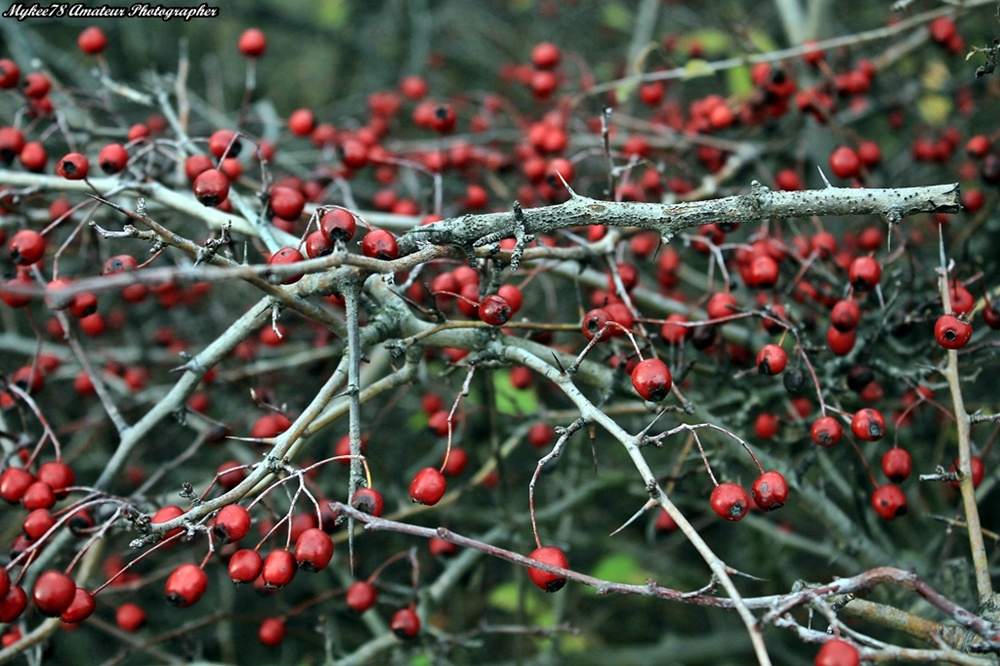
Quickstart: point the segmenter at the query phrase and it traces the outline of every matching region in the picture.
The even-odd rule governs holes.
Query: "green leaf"
[[[602,22],[604,26],[620,31],[624,32],[629,30],[633,19],[633,10],[619,3],[613,2],[605,2],[601,4]]]
[[[695,78],[707,76],[711,76],[715,73],[708,62],[702,59],[692,59],[687,62],[684,67],[685,71],[684,80],[689,80]]]
[[[642,568],[632,556],[624,553],[617,553],[608,556],[599,561],[591,572],[592,576],[604,580],[620,583],[641,585],[651,578],[650,574]]]
[[[726,71],[727,80],[730,93],[738,95],[750,93],[754,90],[754,86],[752,82],[750,67],[735,67]]]
[[[350,13],[346,0],[326,0],[317,4],[318,10],[316,16],[316,21],[318,25],[331,28],[338,28],[344,26]]]
[[[496,409],[502,413],[512,415],[536,414],[540,410],[534,389],[518,389],[513,386],[510,380],[509,371],[501,371],[494,374],[494,381],[496,396]]]

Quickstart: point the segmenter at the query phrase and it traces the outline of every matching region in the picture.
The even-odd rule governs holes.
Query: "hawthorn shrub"
[[[361,54],[344,60],[344,89],[296,84],[299,66],[313,69],[290,14],[267,29],[193,20],[193,43],[148,72],[121,51],[145,26],[127,21],[4,24],[12,48],[0,61],[0,266],[0,417],[2,524],[0,661],[176,662],[191,659],[231,663],[804,663],[848,665],[871,661],[995,664],[1000,628],[995,592],[995,329],[1000,326],[997,199],[995,7],[861,4],[824,18],[822,4],[775,3],[748,17],[734,4],[546,2],[497,7],[457,2],[409,8],[412,34],[373,9],[345,3],[327,18]],[[392,29],[411,52],[388,40],[381,58],[364,37]]]

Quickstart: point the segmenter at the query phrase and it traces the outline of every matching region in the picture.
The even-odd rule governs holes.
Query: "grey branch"
[[[711,223],[746,223],[775,218],[858,215],[878,215],[892,221],[917,213],[960,211],[958,184],[951,184],[904,188],[878,189],[832,187],[796,192],[774,191],[754,181],[748,193],[714,200],[668,204],[640,202],[609,202],[592,199],[574,193],[569,200],[561,204],[523,210],[519,220],[513,211],[480,215],[467,215],[416,228],[404,235],[399,242],[401,255],[411,253],[424,243],[470,247],[483,238],[514,238],[519,233],[533,235],[550,233],[567,227],[593,225],[646,228],[657,231],[667,242],[680,230]]]

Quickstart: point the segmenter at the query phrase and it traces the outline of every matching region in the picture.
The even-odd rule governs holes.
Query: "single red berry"
[[[492,326],[502,326],[508,322],[512,314],[512,310],[508,302],[501,296],[497,294],[489,294],[482,299],[478,309],[479,318],[484,322]]]
[[[69,606],[60,614],[61,621],[72,624],[81,622],[91,616],[96,608],[96,602],[92,594],[82,587],[76,587],[73,599]]]
[[[851,423],[851,429],[855,436],[865,441],[876,441],[882,438],[885,433],[885,421],[880,411],[870,408],[863,408],[853,415]]]
[[[436,537],[431,537],[428,542],[428,548],[431,555],[436,558],[447,558],[452,557],[458,553],[458,546],[452,542]]]
[[[453,130],[455,126],[457,118],[454,108],[448,104],[442,104],[433,108],[431,115],[429,119],[430,127],[441,134],[445,134]]]
[[[467,451],[462,447],[452,446],[447,455],[447,460],[442,462],[442,471],[445,475],[454,477],[461,475],[468,463],[469,457]]]
[[[0,89],[10,89],[17,85],[20,78],[20,69],[14,61],[6,58],[0,59]]]
[[[35,230],[23,229],[15,233],[8,245],[8,250],[12,261],[16,264],[26,266],[34,263],[40,260],[44,254],[46,246],[45,238]]]
[[[346,602],[349,608],[354,612],[359,614],[364,612],[371,608],[375,603],[377,599],[377,593],[375,587],[368,582],[358,581],[350,585],[346,594]]]
[[[970,324],[964,315],[946,314],[940,316],[935,323],[934,332],[935,338],[942,347],[951,350],[962,349],[971,339],[973,331],[971,323]]]
[[[433,467],[425,467],[416,474],[409,487],[409,491],[412,501],[427,505],[434,505],[442,498],[445,492],[447,483],[442,473]]]
[[[845,331],[841,331],[831,325],[827,331],[827,339],[830,350],[835,354],[839,356],[843,356],[849,353],[853,348],[857,338],[857,333],[856,329]]]
[[[69,153],[62,158],[57,166],[56,173],[64,178],[68,180],[80,180],[86,178],[89,170],[89,162],[85,155],[78,153]]]
[[[415,75],[407,75],[400,82],[400,91],[404,97],[413,100],[418,100],[427,94],[429,88],[427,83],[422,77]]]
[[[263,568],[263,559],[258,551],[250,549],[242,549],[235,552],[231,557],[228,564],[228,572],[230,577],[234,583],[253,583],[259,576]]]
[[[296,540],[295,547],[295,559],[299,567],[308,572],[317,572],[323,570],[332,559],[334,552],[334,545],[328,534],[319,528],[310,528],[301,533]]]
[[[870,169],[878,165],[882,159],[881,149],[877,142],[868,140],[870,141],[863,141],[859,144],[857,152],[860,160],[865,167]]]
[[[47,153],[42,143],[35,141],[25,143],[19,154],[19,158],[23,166],[29,171],[38,173],[44,171],[47,161]]]
[[[9,165],[13,162],[14,158],[20,156],[24,148],[25,144],[24,137],[21,131],[14,127],[0,127],[0,164]]]
[[[255,28],[249,28],[243,32],[239,38],[237,46],[240,53],[249,58],[255,58],[261,56],[266,51],[267,45],[267,39],[265,34],[262,30]]]
[[[531,53],[531,59],[534,66],[540,69],[550,69],[556,67],[560,61],[561,55],[560,49],[554,44],[547,42],[543,42],[534,46]]]
[[[688,324],[688,318],[682,314],[678,313],[673,313],[667,317],[660,331],[662,340],[672,346],[681,346],[690,335],[691,328],[682,324]]]
[[[39,539],[55,525],[56,521],[48,509],[40,508],[33,510],[26,515],[22,523],[22,529],[25,535],[32,541]]]
[[[767,471],[759,476],[752,485],[751,491],[755,504],[761,509],[767,511],[779,508],[786,502],[788,494],[788,485],[784,476],[776,471]]]
[[[128,153],[124,146],[118,143],[111,143],[104,146],[100,152],[98,158],[98,163],[103,172],[110,174],[114,174],[122,171],[125,167],[129,158]]]
[[[356,217],[350,212],[341,208],[335,208],[324,213],[320,220],[320,229],[328,239],[334,242],[339,241],[345,243],[350,241],[354,236],[356,229]]]
[[[646,359],[637,364],[631,374],[632,385],[644,400],[655,402],[662,401],[670,392],[672,385],[672,379],[670,371],[664,362],[658,359]]]
[[[116,609],[115,616],[116,625],[125,632],[132,633],[136,631],[146,623],[147,616],[144,610],[136,604],[131,602],[125,602]]]
[[[947,44],[957,33],[954,21],[949,16],[940,16],[933,20],[929,26],[931,39],[938,44]]]
[[[749,507],[749,498],[745,490],[736,483],[726,482],[716,486],[711,493],[710,504],[713,511],[720,517],[730,521],[739,521],[745,516]]]
[[[258,637],[261,643],[267,646],[273,647],[281,644],[284,639],[286,633],[286,629],[284,621],[278,618],[268,618],[263,621],[258,629]]]
[[[555,431],[553,427],[546,423],[536,423],[530,429],[528,433],[528,440],[530,445],[536,448],[543,448],[549,446],[552,442],[555,435]]]
[[[32,600],[41,613],[53,617],[58,616],[68,609],[73,601],[77,587],[73,579],[61,571],[53,570],[47,570],[40,575],[36,581],[33,589]]]
[[[727,317],[736,314],[737,303],[735,298],[727,292],[717,292],[710,297],[706,306],[706,310],[710,319],[717,319]]]
[[[81,292],[74,296],[68,307],[68,312],[74,317],[80,319],[95,314],[98,310],[98,301],[96,295],[91,292]]]
[[[207,575],[198,565],[191,563],[185,563],[174,569],[168,577],[165,586],[166,599],[170,604],[179,608],[184,608],[195,604],[204,594],[207,589],[208,581]]]
[[[303,108],[295,110],[290,116],[287,123],[289,130],[293,135],[302,137],[309,136],[316,124],[315,116],[311,110]]]
[[[48,509],[55,505],[56,499],[55,493],[49,485],[40,481],[36,481],[27,487],[21,499],[22,506],[29,511],[40,508]]]
[[[84,54],[91,55],[97,55],[103,52],[107,44],[107,40],[102,30],[96,26],[90,26],[81,31],[77,39],[78,47]]]
[[[888,479],[895,483],[899,483],[905,480],[910,476],[912,468],[912,457],[906,450],[898,447],[893,447],[884,453],[881,461],[881,465],[883,472]]]
[[[563,588],[567,582],[567,578],[559,574],[549,572],[534,568],[529,568],[528,573],[530,578],[535,585],[546,592],[555,592]],[[552,545],[535,549],[529,556],[530,559],[546,564],[568,569],[568,559],[562,550]]]
[[[781,373],[785,368],[787,364],[787,354],[783,348],[775,344],[766,344],[759,351],[756,359],[756,363],[759,373],[766,375],[776,375]]]
[[[230,180],[220,169],[206,169],[195,177],[193,185],[193,189],[195,196],[199,202],[208,207],[216,207],[228,198],[230,186]]]
[[[356,491],[351,501],[351,506],[358,510],[376,517],[382,516],[383,507],[383,499],[381,494],[373,488],[363,488]]]
[[[215,157],[221,159],[224,157],[237,157],[242,150],[242,144],[237,133],[231,130],[225,129],[218,129],[210,135],[208,147],[211,154]]]
[[[865,256],[854,259],[850,265],[849,270],[849,282],[854,289],[860,291],[871,291],[878,284],[881,274],[881,267],[878,261],[872,257]]]
[[[72,467],[60,461],[48,461],[39,466],[37,477],[38,480],[48,484],[52,488],[55,493],[57,498],[64,498],[67,494],[66,489],[75,484],[75,474]]]
[[[871,499],[872,505],[878,515],[885,520],[889,520],[906,514],[908,508],[906,497],[899,487],[890,483],[879,487],[874,492]]]
[[[860,320],[860,309],[856,302],[850,299],[838,301],[833,307],[830,318],[832,326],[840,332],[848,332],[856,329]]]
[[[216,515],[213,533],[220,539],[222,543],[237,542],[249,533],[251,525],[251,518],[246,508],[236,504],[224,506]]]
[[[268,260],[268,265],[275,266],[279,266],[292,264],[304,261],[303,255],[296,248],[288,247],[277,250]],[[298,281],[303,277],[303,273],[293,273],[283,278],[274,276],[271,280],[274,283],[287,284],[291,284]]]
[[[272,189],[270,193],[269,205],[273,213],[280,218],[287,220],[296,220],[303,211],[305,204],[305,198],[299,190],[290,187],[278,186]]]
[[[151,518],[151,523],[154,525],[167,522],[183,515],[184,510],[178,506],[174,505],[167,505],[157,510]],[[180,527],[177,527],[164,534],[164,538],[168,538],[180,534],[184,529]]]
[[[391,619],[390,628],[396,636],[404,640],[413,638],[419,634],[421,624],[418,616],[412,607],[408,607],[397,610],[393,615]]]
[[[764,412],[757,416],[754,423],[754,430],[757,437],[766,440],[773,438],[778,432],[781,422],[778,416],[770,413]]]
[[[860,656],[858,650],[851,644],[841,639],[833,638],[825,643],[818,652],[814,662],[814,666],[858,666],[860,663]]]
[[[9,573],[5,567],[0,567],[0,599],[2,599],[11,591],[11,582]],[[0,622],[7,622],[5,620],[0,619]]]
[[[974,488],[978,488],[985,475],[985,468],[982,461],[979,457],[973,456],[970,459],[970,469]],[[952,474],[958,471],[960,461],[957,457],[953,462],[951,468]],[[951,482],[953,487],[958,488],[960,484],[956,481]]]
[[[520,288],[511,284],[503,284],[498,289],[498,295],[505,299],[511,308],[511,315],[516,314],[521,308],[523,304],[523,295]]]
[[[611,316],[605,308],[597,308],[587,312],[584,316],[581,326],[582,331],[585,337],[589,340],[603,330],[608,323],[612,321]],[[608,333],[603,333],[602,340],[610,337]]]
[[[859,155],[852,148],[845,146],[840,146],[831,155],[829,160],[831,169],[838,178],[851,178],[860,175],[861,163]]]
[[[779,275],[779,268],[775,259],[768,255],[764,254],[759,254],[753,258],[744,276],[744,280],[749,287],[768,288],[773,287],[777,282]]]
[[[9,623],[17,619],[24,611],[28,602],[28,596],[24,589],[18,586],[12,585],[6,595],[0,598],[0,622]]]
[[[21,84],[24,95],[30,99],[37,100],[45,98],[51,88],[51,81],[45,74],[38,72],[26,74]]]
[[[287,550],[280,549],[271,551],[265,558],[261,575],[265,585],[269,589],[274,590],[283,588],[291,582],[296,572],[297,564],[294,556]]]
[[[16,504],[20,502],[25,492],[36,480],[35,476],[26,470],[21,468],[9,467],[0,474],[0,496],[9,503]]]
[[[398,256],[398,245],[396,239],[391,232],[383,229],[373,229],[366,234],[361,243],[362,253],[367,257],[385,260],[395,260]]]

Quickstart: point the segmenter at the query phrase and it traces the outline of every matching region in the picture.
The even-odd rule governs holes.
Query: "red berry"
[[[0,59],[0,89],[9,89],[16,86],[20,77],[20,70],[15,62],[6,58]]]
[[[27,514],[22,523],[22,529],[24,533],[30,540],[34,541],[40,538],[50,529],[54,526],[56,522],[48,509],[40,508],[33,510]]]
[[[45,239],[39,232],[29,229],[23,229],[14,234],[8,245],[8,250],[13,263],[20,265],[30,265],[40,260],[44,254],[46,244]]]
[[[428,542],[428,547],[430,554],[434,557],[448,558],[457,554],[458,550],[457,545],[447,540],[436,537],[431,537]]]
[[[764,412],[758,415],[755,420],[754,427],[756,436],[762,439],[767,440],[771,439],[777,434],[780,427],[780,420],[776,415]]]
[[[876,489],[873,494],[871,500],[872,505],[878,515],[885,520],[890,520],[896,517],[904,515],[907,511],[907,501],[905,495],[898,486],[891,484],[886,484]]]
[[[744,280],[749,287],[770,288],[776,284],[779,274],[779,268],[777,263],[770,255],[760,254],[753,258],[744,276]]]
[[[291,582],[296,572],[297,564],[294,556],[287,550],[280,549],[271,551],[265,558],[261,575],[265,585],[269,589],[274,590],[283,588]]]
[[[275,266],[288,265],[304,261],[304,258],[298,249],[290,247],[286,247],[278,250],[268,259],[268,265]],[[273,277],[272,282],[283,284],[291,284],[298,281],[303,277],[303,273],[294,273],[283,278],[277,277]]]
[[[468,463],[468,454],[464,448],[453,446],[448,453],[446,462],[443,461],[443,466],[442,470],[445,475],[454,477],[460,475],[464,470]]]
[[[581,326],[582,331],[585,337],[589,340],[596,336],[599,332],[603,331],[605,326],[611,321],[611,317],[607,310],[600,308],[588,311],[584,316]],[[602,339],[609,337],[608,333],[603,333]]]
[[[710,319],[717,319],[727,317],[736,314],[737,303],[735,298],[727,292],[718,292],[711,296],[706,306],[706,310]]]
[[[396,239],[391,232],[383,229],[373,229],[366,234],[361,244],[362,253],[367,257],[385,260],[395,260],[398,256],[398,245]]]
[[[30,511],[40,508],[48,509],[55,505],[56,499],[55,493],[49,485],[40,481],[36,481],[27,487],[21,499],[21,502],[25,509]]]
[[[956,27],[953,20],[949,17],[945,16],[940,16],[933,20],[929,26],[930,30],[931,39],[938,44],[947,44],[956,34]]]
[[[788,498],[788,485],[784,476],[776,471],[768,471],[759,476],[752,485],[751,491],[754,501],[759,508],[766,511],[774,510],[782,506]]]
[[[390,628],[396,636],[402,639],[411,639],[418,635],[421,626],[420,619],[412,607],[408,607],[397,610],[393,615],[391,619]]]
[[[365,612],[375,604],[377,597],[376,589],[369,583],[362,581],[357,581],[348,588],[346,595],[346,602],[349,608],[354,612],[359,614]]]
[[[860,320],[860,310],[856,302],[852,300],[841,300],[836,303],[832,309],[830,318],[832,326],[840,332],[849,332],[856,329]]]
[[[985,469],[982,460],[979,458],[974,456],[970,458],[970,469],[974,488],[978,488],[985,474]],[[954,474],[959,466],[959,460],[957,457],[953,462],[951,470]],[[952,486],[958,488],[960,484],[956,481],[952,481]]]
[[[912,468],[912,457],[906,450],[898,447],[893,447],[884,453],[881,461],[881,465],[883,472],[888,479],[895,483],[899,483],[907,479],[910,475]]]
[[[102,30],[98,27],[94,26],[90,26],[81,31],[77,39],[79,49],[84,53],[88,55],[97,55],[103,52],[107,44],[106,38]]]
[[[554,44],[547,42],[543,42],[534,46],[531,53],[531,59],[534,66],[540,69],[551,69],[558,65],[561,57],[560,49]]]
[[[74,592],[73,598],[69,606],[60,614],[60,618],[63,622],[70,623],[79,623],[91,616],[96,608],[96,602],[92,594],[83,588],[77,587]]]
[[[484,297],[481,302],[478,309],[479,318],[484,322],[492,326],[502,326],[508,322],[512,314],[512,309],[508,302],[501,296],[497,294],[491,294]]]
[[[439,133],[444,134],[453,130],[455,126],[457,118],[454,108],[448,104],[442,104],[433,108],[431,115],[429,119],[430,127]]]
[[[857,331],[854,329],[847,331],[841,331],[832,326],[827,329],[827,339],[830,350],[836,355],[841,356],[848,354],[853,348],[857,338]]]
[[[865,441],[876,441],[882,438],[885,433],[885,421],[880,411],[870,408],[863,408],[853,415],[851,423],[851,429],[855,436]]]
[[[776,375],[781,373],[785,368],[787,364],[787,354],[783,348],[775,344],[766,344],[759,351],[756,359],[756,363],[759,373],[766,375]]]
[[[269,204],[272,212],[280,218],[287,220],[296,220],[303,211],[305,204],[305,198],[299,190],[290,187],[278,186],[272,189],[270,193]]]
[[[290,115],[287,123],[289,130],[293,135],[302,137],[309,136],[316,124],[315,117],[312,111],[308,109],[302,108],[295,111]]]
[[[427,505],[434,505],[442,498],[445,492],[447,483],[442,473],[433,467],[425,467],[416,474],[409,487],[409,493],[412,501]]]
[[[956,350],[966,346],[971,339],[973,331],[972,326],[963,315],[946,314],[939,317],[935,324],[934,331],[935,338],[942,347],[951,350]]]
[[[230,180],[220,169],[206,169],[194,178],[193,189],[195,196],[199,202],[208,207],[216,207],[228,198],[230,186]]]
[[[9,467],[0,474],[0,496],[9,503],[16,504],[20,502],[26,490],[30,486],[36,481],[35,477],[31,473],[24,469],[20,468]]]
[[[19,158],[24,167],[31,172],[43,172],[47,161],[47,153],[42,143],[35,141],[25,143],[19,154]]]
[[[245,56],[251,58],[255,58],[260,56],[266,51],[267,45],[267,39],[265,34],[262,30],[255,28],[249,28],[243,32],[239,38],[237,46],[240,53]]]
[[[28,598],[24,589],[18,586],[11,586],[6,594],[0,600],[0,622],[9,623],[17,619],[23,612],[27,606]]]
[[[529,567],[528,572],[530,578],[535,585],[546,592],[555,592],[563,588],[567,582],[567,578],[561,575]],[[562,550],[552,545],[535,549],[529,556],[530,559],[546,564],[568,569],[568,559]]]
[[[263,567],[263,560],[258,551],[250,549],[242,549],[235,552],[231,557],[228,564],[228,572],[230,577],[234,583],[252,583],[257,579],[261,572]]]
[[[840,146],[830,155],[830,167],[834,174],[839,178],[851,178],[860,175],[861,162],[860,158],[856,152],[851,148],[846,146]]]
[[[410,75],[403,78],[400,83],[400,91],[404,97],[413,100],[418,100],[427,94],[429,88],[427,83],[422,77],[415,75]]]
[[[281,644],[286,634],[286,629],[284,621],[278,618],[267,618],[261,624],[258,630],[258,638],[262,644],[273,647]]]
[[[970,138],[967,143],[966,149],[969,154],[976,157],[985,157],[990,151],[992,147],[990,139],[987,136],[979,134]]]
[[[859,257],[853,260],[849,268],[849,282],[854,289],[860,291],[871,291],[878,284],[881,274],[881,268],[879,262],[871,257]]]
[[[851,644],[846,641],[835,638],[828,641],[822,646],[817,655],[814,662],[814,666],[858,666],[860,663],[860,656],[858,650]]]
[[[637,364],[631,374],[632,385],[644,400],[655,402],[662,401],[670,392],[672,385],[672,379],[670,371],[664,362],[658,359],[646,359]]]
[[[528,441],[530,445],[536,448],[543,448],[549,446],[552,442],[555,435],[555,431],[553,427],[546,423],[536,423],[530,429],[528,433]]]
[[[298,566],[308,572],[317,572],[323,570],[331,562],[334,552],[334,545],[328,534],[319,528],[310,528],[302,532],[296,540],[294,556]]]
[[[749,507],[749,498],[745,490],[736,483],[726,482],[716,486],[711,494],[710,503],[712,510],[720,517],[730,521],[739,521],[745,516]]]
[[[880,163],[882,158],[881,150],[877,142],[871,141],[862,141],[859,145],[857,150],[859,158],[864,166],[869,169],[874,167]]]
[[[38,100],[44,98],[51,88],[51,81],[44,73],[34,72],[26,75],[21,84],[22,90],[25,96],[31,99]]]
[[[380,493],[372,488],[363,488],[356,491],[351,501],[351,505],[356,509],[375,517],[381,516],[383,509],[383,499]]]
[[[73,579],[61,571],[47,570],[40,575],[36,581],[33,589],[32,600],[41,613],[53,617],[58,616],[68,609],[73,601],[77,587]]]
[[[246,508],[233,503],[222,508],[215,517],[214,534],[224,543],[237,542],[249,533],[251,525],[251,518]]]
[[[682,345],[685,340],[689,337],[691,329],[690,327],[682,325],[688,323],[688,318],[682,314],[674,313],[667,317],[660,331],[662,339],[668,344],[674,346]]]
[[[356,228],[356,220],[353,214],[344,209],[339,208],[335,208],[326,212],[320,219],[320,229],[330,241],[335,241],[348,242],[353,238]]]
[[[83,155],[79,153],[69,153],[62,158],[57,166],[56,173],[64,178],[68,180],[78,180],[85,179],[88,173],[89,165],[88,159]]]
[[[523,295],[519,287],[511,284],[503,284],[498,289],[498,295],[505,299],[509,305],[511,310],[511,315],[516,314],[521,308],[523,304]]]
[[[117,608],[115,614],[115,621],[119,628],[126,632],[132,633],[136,631],[146,623],[147,617],[146,613],[141,607],[134,603],[126,602]]]
[[[2,599],[11,591],[11,581],[6,567],[0,567],[0,599]],[[0,622],[6,622],[7,620],[0,619]]]
[[[175,568],[168,577],[165,586],[166,601],[179,608],[184,608],[195,604],[204,594],[207,589],[208,581],[207,575],[199,566],[192,563],[186,563]]]
[[[128,158],[128,152],[122,144],[118,143],[112,143],[106,145],[100,152],[98,158],[98,163],[103,172],[110,174],[114,174],[123,170],[127,164]]]

